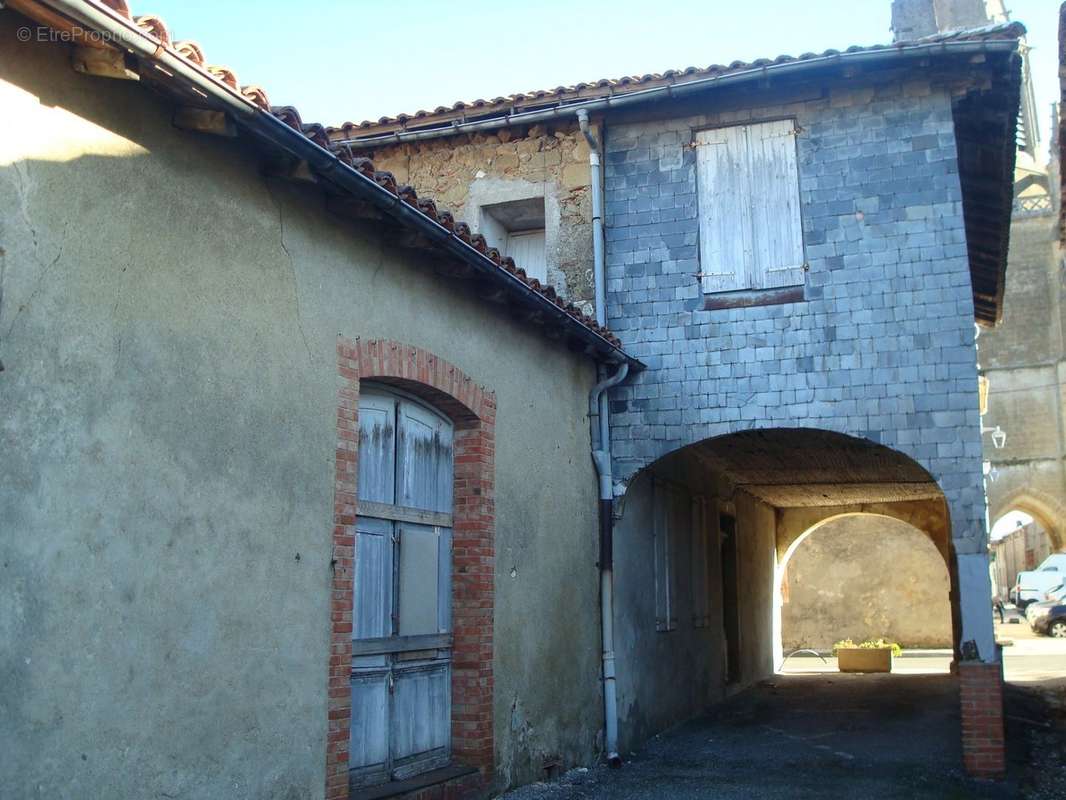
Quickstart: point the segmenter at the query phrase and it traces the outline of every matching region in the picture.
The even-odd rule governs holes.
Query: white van
[[[1016,584],[1011,593],[1015,603],[1022,610],[1031,603],[1045,601],[1045,593],[1057,587],[1066,580],[1066,552],[1049,555],[1035,570],[1019,572],[1017,577]]]

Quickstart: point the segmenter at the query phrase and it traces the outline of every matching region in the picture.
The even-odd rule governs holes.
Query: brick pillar
[[[1002,663],[969,662],[960,661],[959,666],[963,756],[966,772],[973,778],[996,779],[1004,777],[1006,765],[1004,723]]]

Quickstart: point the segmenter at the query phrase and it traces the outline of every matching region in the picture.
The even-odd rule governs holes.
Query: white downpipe
[[[600,381],[590,393],[589,402],[593,461],[598,474],[599,493],[600,569],[602,656],[603,664],[603,693],[605,728],[605,746],[608,764],[613,767],[621,766],[621,759],[618,753],[618,725],[615,658],[613,628],[613,482],[611,464],[609,435],[603,439],[607,427],[602,411],[605,407],[606,390],[622,382],[628,376],[629,362],[622,362],[615,374]]]
[[[601,379],[590,395],[592,456],[599,478],[601,627],[603,672],[603,693],[605,728],[605,746],[608,764],[613,767],[622,765],[618,751],[618,729],[616,672],[613,627],[613,482],[607,389],[622,382],[628,374],[629,364],[624,362],[614,375],[609,377],[601,370]],[[599,144],[590,131],[587,110],[581,109],[576,112],[579,126],[589,146],[590,180],[591,186],[595,314],[598,324],[605,326],[607,321],[603,228],[603,208],[601,166]]]

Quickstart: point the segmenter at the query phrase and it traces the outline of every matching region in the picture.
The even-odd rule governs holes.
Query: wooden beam
[[[140,80],[139,74],[127,68],[125,52],[84,45],[79,45],[72,49],[71,60],[72,66],[75,71],[88,75],[126,80]]]
[[[203,133],[231,138],[235,138],[238,134],[236,125],[230,116],[224,112],[188,106],[180,106],[175,111],[172,118],[172,124],[179,129],[192,132]]]

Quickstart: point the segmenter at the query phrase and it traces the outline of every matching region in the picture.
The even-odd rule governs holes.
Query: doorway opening
[[[740,636],[738,564],[737,531],[736,517],[731,514],[725,513],[719,515],[721,543],[722,584],[722,619],[725,642],[725,681],[727,685],[734,685],[740,681]]]

